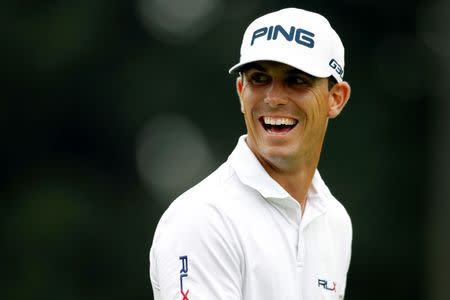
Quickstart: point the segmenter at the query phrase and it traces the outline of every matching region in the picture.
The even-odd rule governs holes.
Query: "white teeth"
[[[293,119],[289,118],[286,118],[264,117],[264,123],[268,125],[295,125],[297,121]]]

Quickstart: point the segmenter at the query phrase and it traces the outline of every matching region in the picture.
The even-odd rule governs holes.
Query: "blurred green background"
[[[449,234],[450,123],[449,78],[450,69],[449,0],[422,1],[352,0],[331,1],[219,0],[58,0],[24,1],[3,0],[0,4],[1,132],[0,162],[3,170],[0,182],[2,247],[0,299],[152,299],[148,270],[148,253],[157,221],[172,199],[220,165],[227,157],[245,130],[235,91],[235,78],[227,74],[227,69],[238,60],[240,43],[244,29],[255,17],[275,9],[296,6],[325,14],[339,34],[346,48],[346,79],[352,86],[352,95],[343,115],[330,123],[320,169],[331,190],[347,209],[353,220],[354,232],[353,257],[347,285],[347,300],[404,299],[449,300],[450,257]]]

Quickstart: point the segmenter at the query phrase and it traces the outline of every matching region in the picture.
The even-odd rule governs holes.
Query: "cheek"
[[[258,95],[250,88],[246,88],[244,85],[240,98],[241,108],[242,112],[246,113],[244,112],[250,113],[251,109],[257,105],[258,99]]]
[[[248,86],[247,82],[242,88],[241,95],[241,99],[248,99],[252,98],[253,94],[253,93],[252,89]]]
[[[323,92],[324,91],[319,91],[315,90],[314,92],[313,90],[313,97],[314,97],[313,101],[314,105],[313,104],[314,109],[314,113],[316,118],[321,118],[319,119],[326,118],[328,115],[329,106],[328,99],[328,94]]]

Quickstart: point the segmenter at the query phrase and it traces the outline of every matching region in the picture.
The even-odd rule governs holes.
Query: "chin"
[[[269,147],[271,148],[265,150],[262,155],[264,159],[265,160],[271,164],[278,166],[290,166],[295,161],[298,156],[295,151],[289,151],[289,149],[279,149],[283,147]]]

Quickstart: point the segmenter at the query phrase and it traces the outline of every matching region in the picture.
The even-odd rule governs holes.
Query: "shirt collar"
[[[245,140],[248,135],[242,135],[239,139],[236,147],[231,154],[229,158],[229,162],[236,173],[241,182],[250,187],[256,190],[265,198],[278,206],[282,206],[286,209],[299,208],[298,202],[290,196],[291,195],[273,179],[266,171],[248,146]],[[326,199],[331,195],[328,189],[317,170],[316,170],[310,187],[307,196],[307,203],[303,223],[309,219],[306,214],[306,209],[313,213],[312,218],[325,213],[327,208]]]
[[[244,135],[239,138],[237,146],[231,154],[229,158],[231,165],[242,182],[256,190],[265,198],[286,198],[290,196],[265,170],[248,146],[245,140],[248,135]]]

